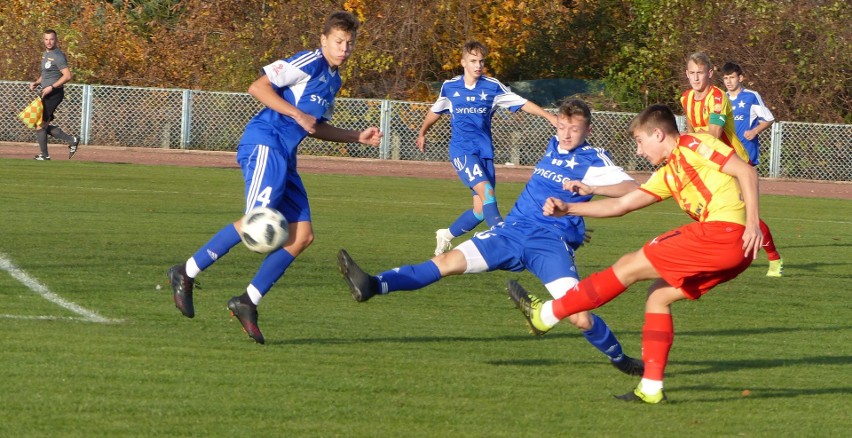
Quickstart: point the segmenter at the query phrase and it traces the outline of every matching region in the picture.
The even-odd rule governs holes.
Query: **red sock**
[[[771,233],[768,227],[762,219],[761,219],[759,223],[760,229],[763,234],[763,241],[762,248],[766,251],[769,261],[779,260],[781,257],[777,250]]]
[[[626,290],[626,288],[618,279],[615,275],[612,266],[603,271],[592,274],[566,293],[562,298],[558,299],[553,302],[553,311],[555,316],[561,320],[568,316],[582,311],[589,310],[602,306]]]
[[[669,353],[673,343],[673,323],[671,314],[646,313],[642,336],[642,357],[645,365],[644,378],[652,380],[662,381]]]

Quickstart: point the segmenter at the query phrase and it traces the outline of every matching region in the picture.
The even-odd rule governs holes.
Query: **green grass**
[[[0,160],[0,255],[63,299],[117,322],[96,324],[39,296],[17,279],[0,271],[2,400],[0,436],[457,436],[807,436],[840,436],[848,433],[848,404],[852,388],[852,312],[848,303],[852,256],[851,201],[763,196],[762,216],[771,227],[785,259],[785,278],[767,279],[765,254],[739,278],[721,286],[699,301],[675,305],[676,336],[665,385],[671,403],[664,406],[629,405],[611,398],[635,387],[636,379],[619,374],[566,323],[543,338],[531,338],[504,293],[506,279],[516,278],[533,290],[544,291],[531,274],[492,273],[448,278],[420,292],[400,293],[359,304],[352,301],[335,267],[335,252],[344,246],[366,270],[374,272],[427,259],[434,248],[434,232],[467,206],[468,195],[455,181],[303,174],[311,197],[317,241],[293,265],[260,306],[260,323],[268,344],[255,345],[228,315],[225,301],[243,290],[262,258],[239,246],[198,278],[204,287],[196,292],[196,319],[186,319],[173,307],[165,276],[166,268],[187,258],[219,228],[240,215],[243,187],[238,170],[66,162],[36,163],[23,160]],[[584,275],[603,268],[657,234],[688,220],[671,201],[616,219],[592,220],[593,243],[578,252],[578,266]],[[639,356],[645,283],[599,310],[631,355]],[[505,213],[522,185],[505,183],[498,189]]]

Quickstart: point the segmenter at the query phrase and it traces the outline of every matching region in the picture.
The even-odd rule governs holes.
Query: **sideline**
[[[0,314],[0,318],[23,319],[52,320],[80,320],[88,322],[103,323],[109,324],[122,322],[122,320],[115,320],[104,317],[95,312],[82,307],[74,303],[67,301],[59,296],[52,292],[44,285],[24,271],[19,268],[4,254],[0,252],[0,270],[6,271],[13,277],[29,289],[47,300],[76,314],[81,316],[81,318],[67,317],[41,316],[20,316],[16,315]]]

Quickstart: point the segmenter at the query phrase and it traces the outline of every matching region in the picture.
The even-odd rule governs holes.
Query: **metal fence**
[[[160,148],[235,151],[245,125],[263,106],[248,94],[167,89],[68,84],[66,88],[66,96],[56,115],[57,122],[69,133],[79,132],[83,144]],[[448,117],[443,117],[428,131],[426,152],[420,152],[415,145],[417,134],[431,103],[338,98],[332,123],[342,128],[359,129],[369,126],[379,126],[384,134],[381,146],[376,148],[355,144],[338,144],[307,138],[300,147],[300,155],[343,156],[393,160],[446,161],[450,134]],[[852,125],[803,123],[779,121],[761,135],[762,152],[758,172],[762,177],[839,181],[852,181]],[[495,163],[534,165],[554,130],[544,119],[521,112],[513,113],[500,109],[493,117]],[[590,142],[611,152],[616,162],[629,171],[651,171],[652,167],[634,153],[636,147],[625,131],[634,113],[594,112]],[[17,119],[17,115],[35,96],[24,82],[0,81],[0,141],[34,142],[34,134]]]

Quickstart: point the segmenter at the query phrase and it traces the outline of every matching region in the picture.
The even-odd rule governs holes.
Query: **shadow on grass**
[[[694,391],[699,392],[711,392],[716,393],[721,392],[730,393],[730,395],[720,396],[704,397],[698,396],[687,401],[681,400],[680,403],[699,402],[729,402],[735,399],[758,399],[791,398],[806,396],[813,396],[845,394],[852,394],[852,387],[810,388],[784,388],[762,387],[758,386],[752,387],[726,387],[710,385],[695,385],[693,386],[678,387],[672,390],[666,390],[669,395],[676,393],[682,393]]]
[[[576,339],[584,336],[578,331],[568,328],[562,333],[549,333],[545,336],[520,335],[504,336],[423,336],[375,337],[321,338],[304,338],[267,340],[268,345],[328,345],[402,343],[406,344],[419,343],[473,342],[477,343],[490,342],[529,342],[555,342],[567,338]],[[835,332],[847,330],[852,330],[852,326],[828,326],[824,327],[771,327],[744,329],[699,330],[675,332],[675,338],[690,336],[715,337],[724,337],[728,336],[741,337],[747,335],[774,334],[792,332],[805,332],[824,331]],[[641,331],[631,330],[624,330],[619,332],[620,337],[641,335]]]
[[[852,326],[797,327],[788,327],[766,327],[744,328],[736,328],[717,330],[693,330],[679,331],[675,327],[675,343],[679,337],[695,336],[708,337],[720,337],[729,336],[740,337],[748,335],[775,334],[793,332],[836,332],[848,330],[852,330]]]
[[[695,369],[667,373],[667,375],[675,376],[682,375],[702,375],[710,373],[733,372],[744,370],[767,369],[782,367],[801,366],[828,365],[844,365],[848,366],[852,361],[852,356],[818,356],[814,357],[757,359],[708,361],[678,361],[672,362],[668,365],[695,367]]]

